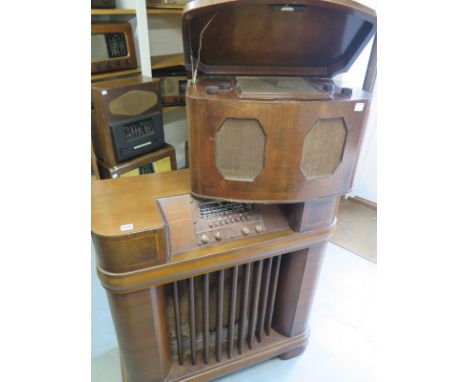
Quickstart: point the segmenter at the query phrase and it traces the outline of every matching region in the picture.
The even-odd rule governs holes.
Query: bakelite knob
[[[247,235],[251,232],[250,231],[248,227],[243,227],[242,230],[241,229],[243,235]]]
[[[263,230],[262,226],[258,225],[255,227],[256,232],[259,233],[263,231]]]
[[[209,241],[209,239],[207,235],[202,235],[201,238],[202,243],[207,244]]]
[[[222,236],[220,232],[217,232],[215,235],[215,239],[218,241],[221,241],[222,240]]]

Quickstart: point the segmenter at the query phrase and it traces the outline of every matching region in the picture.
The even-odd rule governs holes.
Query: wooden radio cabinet
[[[98,274],[107,293],[121,353],[121,359],[126,382],[199,381],[208,380],[272,357],[290,358],[301,353],[307,344],[307,324],[322,258],[334,227],[338,198],[334,197],[290,205],[268,205],[209,202],[194,198],[190,193],[190,170],[92,182],[92,235],[97,254]]]
[[[351,188],[368,112],[371,95],[365,91],[344,87],[334,81],[332,77],[347,70],[374,35],[376,28],[375,11],[351,1],[302,0],[291,3],[279,4],[266,0],[218,1],[197,1],[187,4],[183,16],[183,29],[186,69],[193,71],[193,82],[187,86],[186,104],[192,172],[192,192],[200,197],[222,199],[276,203],[305,201],[310,199],[348,193]]]
[[[308,337],[307,324],[323,256],[334,229],[339,198],[351,188],[371,95],[361,90],[343,87],[332,79],[333,75],[347,70],[375,33],[377,16],[373,10],[348,0],[298,0],[292,3],[281,4],[265,0],[196,0],[187,4],[182,17],[186,65],[193,79],[187,86],[186,101],[189,132],[190,170],[94,182],[92,189],[92,235],[97,254],[98,274],[107,292],[120,349],[124,381],[130,382],[157,382],[206,381],[273,357],[288,359],[304,352]]]

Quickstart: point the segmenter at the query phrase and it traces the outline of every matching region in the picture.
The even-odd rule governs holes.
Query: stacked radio
[[[198,381],[209,380],[269,358],[289,359],[304,351],[308,337],[307,324],[323,255],[336,223],[336,212],[340,196],[351,190],[371,97],[366,91],[341,87],[332,77],[348,69],[376,32],[375,11],[351,1],[298,0],[291,4],[280,4],[265,0],[211,1],[195,0],[185,7],[182,20],[186,69],[192,72],[192,80],[187,83],[186,99],[191,169],[93,185],[93,237],[98,259],[98,273],[107,292],[121,352],[123,379],[129,382]]]

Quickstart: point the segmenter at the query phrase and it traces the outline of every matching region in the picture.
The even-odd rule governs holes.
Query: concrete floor
[[[219,379],[218,382],[277,381],[300,382],[306,381],[329,382],[368,382],[376,380],[376,292],[377,288],[376,265],[348,251],[333,244],[329,244],[320,279],[310,321],[310,341],[306,352],[294,359],[287,361],[276,359],[270,360]],[[92,382],[121,382],[118,350],[111,317],[107,304],[106,295],[96,276],[93,248],[92,291]]]

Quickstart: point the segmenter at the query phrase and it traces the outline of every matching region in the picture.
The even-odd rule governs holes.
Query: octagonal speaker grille
[[[264,166],[265,146],[266,136],[259,122],[254,119],[240,119],[228,118],[221,125],[216,134],[215,144],[216,156],[216,164],[225,179],[240,181],[253,181],[257,175],[261,172]]]
[[[324,177],[332,175],[340,163],[342,159],[347,133],[347,129],[343,118],[334,118],[332,119],[321,119],[316,121],[306,136],[304,141],[301,162],[301,170],[308,179]]]

